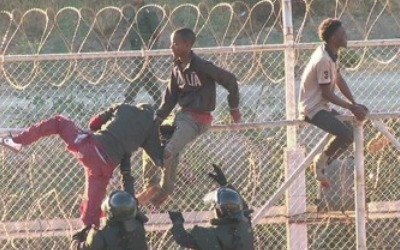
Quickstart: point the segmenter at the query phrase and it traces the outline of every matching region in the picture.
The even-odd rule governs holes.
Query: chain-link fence
[[[293,64],[296,93],[301,74],[313,50],[318,44],[305,42],[315,42],[316,25],[323,18],[315,12],[326,1],[293,1],[295,46],[283,45],[282,11],[279,2],[261,1],[250,6],[240,2],[214,6],[184,4],[173,8],[153,6],[159,18],[160,37],[153,50],[129,50],[129,31],[137,28],[125,18],[125,13],[132,10],[132,6],[106,8],[96,12],[87,9],[66,8],[56,11],[34,9],[21,13],[17,11],[0,13],[1,26],[0,65],[0,126],[3,133],[20,129],[55,114],[68,115],[81,126],[86,128],[89,117],[113,103],[123,101],[128,87],[142,77],[147,70],[152,77],[139,83],[148,86],[138,92],[134,102],[154,102],[155,92],[164,90],[171,70],[171,57],[168,48],[170,31],[181,26],[193,27],[198,36],[196,53],[235,74],[240,82],[242,124],[233,127],[229,125],[229,113],[226,97],[227,93],[222,87],[217,87],[217,108],[213,113],[215,126],[193,142],[181,153],[176,188],[171,197],[158,210],[150,205],[143,208],[150,220],[146,227],[150,249],[179,249],[168,231],[170,224],[165,212],[170,209],[183,211],[189,228],[192,224],[206,224],[211,215],[209,207],[202,203],[203,195],[210,190],[212,185],[207,175],[213,163],[219,163],[231,183],[239,189],[245,199],[256,212],[257,222],[254,226],[257,249],[362,249],[359,244],[362,226],[359,222],[365,222],[367,249],[400,249],[398,237],[400,188],[396,180],[400,175],[397,165],[399,161],[397,150],[399,100],[399,40],[351,41],[340,57],[342,72],[357,101],[368,106],[374,120],[384,121],[393,141],[378,151],[364,150],[363,143],[383,135],[370,120],[363,124],[363,138],[355,144],[357,158],[353,161],[354,151],[350,150],[336,163],[338,171],[330,173],[336,181],[330,190],[320,190],[310,171],[297,171],[308,168],[307,162],[324,135],[322,131],[304,123],[287,120],[287,103],[295,103],[295,97],[287,95],[287,64]],[[78,209],[84,182],[83,170],[67,151],[59,138],[47,137],[24,149],[18,155],[1,148],[0,249],[68,249],[71,234],[80,226]],[[324,14],[357,21],[355,25],[345,24],[355,39],[381,38],[394,38],[384,33],[384,37],[377,35],[380,25],[390,24],[394,31],[399,17],[392,13],[399,6],[375,0],[375,5],[360,5],[368,10],[366,16],[354,12],[354,2],[337,1],[333,7],[323,5]],[[136,190],[140,192],[143,187],[141,154],[140,150],[132,156],[133,174],[136,178]],[[119,188],[119,176],[116,172],[109,189]],[[357,212],[362,212],[362,199],[365,195],[366,214],[353,212],[357,200]],[[263,215],[259,213],[271,197],[276,197]],[[353,181],[355,164],[366,172],[356,174],[356,186]],[[293,52],[293,60],[285,63],[285,52]],[[291,186],[282,189],[289,178]],[[287,190],[287,197],[279,195]],[[290,175],[297,172],[296,176],[290,180]],[[361,135],[359,126],[357,136]]]

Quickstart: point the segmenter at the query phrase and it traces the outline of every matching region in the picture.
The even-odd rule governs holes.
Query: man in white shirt
[[[325,175],[325,170],[330,163],[346,150],[353,141],[353,129],[341,121],[336,117],[339,113],[330,107],[329,102],[346,109],[350,110],[359,121],[364,120],[368,112],[367,107],[361,104],[356,103],[346,82],[341,75],[339,69],[337,61],[337,53],[341,47],[347,47],[347,36],[340,20],[331,18],[327,18],[319,25],[318,32],[320,38],[324,43],[315,50],[302,75],[299,97],[299,108],[300,118],[316,126],[333,135],[333,137],[320,154],[315,157],[313,165],[315,177],[325,187],[330,185],[329,178]],[[337,87],[346,99],[341,98],[335,94],[335,87]]]

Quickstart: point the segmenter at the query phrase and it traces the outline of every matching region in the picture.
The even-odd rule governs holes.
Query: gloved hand
[[[72,239],[75,240],[77,240],[81,242],[86,240],[87,235],[91,227],[89,226],[84,226],[83,228],[79,229],[76,233],[72,235]]]
[[[183,216],[181,212],[178,212],[168,211],[169,216],[173,224],[183,224],[184,222],[184,220]]]
[[[242,121],[241,120],[242,115],[239,109],[240,108],[234,108],[236,109],[231,109],[230,112],[231,118],[234,123],[238,123]]]
[[[208,175],[211,178],[221,186],[225,186],[227,184],[227,180],[224,174],[220,168],[215,164],[213,164],[213,166],[214,172],[209,172]]]

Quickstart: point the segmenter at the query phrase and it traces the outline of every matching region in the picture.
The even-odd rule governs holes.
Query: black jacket
[[[139,250],[148,250],[143,222],[136,218],[129,221],[130,225],[129,228],[134,230],[130,232],[127,232],[123,223],[121,222],[108,222],[104,228],[100,229],[92,228],[89,232],[86,241],[81,242],[76,239],[73,240],[71,246],[71,250]]]
[[[164,120],[178,103],[182,109],[188,109],[201,112],[210,112],[214,110],[216,105],[216,82],[227,89],[229,93],[227,98],[229,106],[232,109],[239,107],[239,95],[238,84],[235,76],[231,73],[215,65],[211,62],[203,59],[192,53],[192,58],[190,64],[181,72],[176,62],[173,68],[169,82],[163,98],[163,101],[160,107],[156,112],[157,116]]]
[[[181,246],[198,250],[254,250],[254,238],[251,225],[247,218],[244,217],[239,220],[226,220],[222,219],[217,223],[209,227],[204,227],[196,226],[189,232],[186,231],[182,224],[174,224],[171,230],[174,240]]]
[[[162,151],[158,128],[154,122],[154,111],[150,104],[143,104],[135,106],[127,104],[116,104],[105,111],[99,114],[103,123],[100,130],[96,131],[93,135],[102,145],[107,154],[115,164],[119,164],[123,158],[128,156],[135,151],[141,146],[151,158],[158,167],[162,165]]]

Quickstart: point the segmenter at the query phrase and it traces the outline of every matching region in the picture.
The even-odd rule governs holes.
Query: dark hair
[[[333,34],[342,24],[340,20],[338,19],[330,18],[326,18],[328,19],[323,20],[319,26],[318,28],[318,32],[319,38],[323,41],[327,43]]]
[[[179,36],[183,41],[190,42],[193,46],[194,42],[195,44],[196,36],[192,29],[188,28],[181,28],[174,31],[174,34]]]

